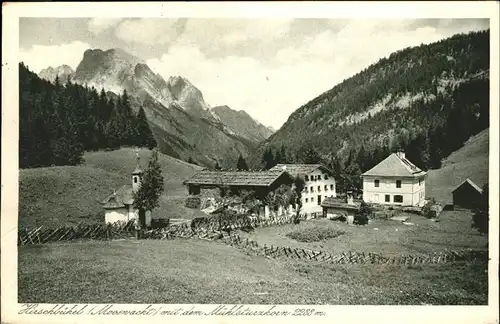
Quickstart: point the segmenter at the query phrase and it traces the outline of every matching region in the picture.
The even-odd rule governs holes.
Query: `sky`
[[[393,52],[407,47],[431,43],[456,34],[489,28],[489,19],[406,19],[402,20],[386,19],[239,19],[179,18],[21,18],[19,28],[20,61],[24,61],[32,71],[37,72],[49,66],[55,67],[66,63],[75,70],[87,49],[101,49],[120,48],[145,60],[152,70],[167,79],[171,76],[183,76],[203,92],[205,101],[211,106],[226,105],[236,110],[244,110],[264,125],[278,129],[288,118],[293,111],[322,93]]]

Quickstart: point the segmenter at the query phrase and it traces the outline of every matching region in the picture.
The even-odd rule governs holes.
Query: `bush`
[[[356,214],[354,217],[354,224],[359,225],[364,225],[368,224],[369,219],[367,215],[365,214]]]
[[[471,227],[476,229],[482,234],[487,234],[489,229],[488,222],[489,224],[489,219],[488,212],[481,210],[477,209],[479,210],[476,210],[472,217],[472,225]]]
[[[488,227],[489,219],[489,214],[488,209],[489,205],[488,198],[489,193],[488,184],[483,185],[483,192],[482,199],[478,203],[477,209],[476,208],[472,217],[472,228],[476,228],[481,234],[488,234],[489,226]]]
[[[363,201],[361,204],[359,209],[354,217],[354,224],[359,225],[364,225],[368,224],[369,217],[373,217],[373,210],[372,206],[367,203]]]
[[[433,211],[433,206],[436,205],[436,201],[435,198],[431,197],[429,199],[428,197],[426,204],[423,206],[421,211],[423,216],[424,216],[427,218],[435,218],[436,216],[436,214],[434,210]]]
[[[285,235],[286,236],[300,242],[314,242],[321,241],[327,239],[337,237],[346,233],[344,231],[338,230],[332,228],[318,227],[310,227],[299,230],[296,230]]]

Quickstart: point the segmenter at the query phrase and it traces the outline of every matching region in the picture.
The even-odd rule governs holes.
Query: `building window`
[[[312,185],[310,188],[311,193],[312,192],[314,192],[314,188]]]
[[[422,184],[422,179],[419,179],[419,186],[423,185]]]
[[[328,180],[328,175],[325,174],[324,176],[324,180]]]
[[[375,180],[374,181],[374,185],[375,187],[379,187],[380,182],[381,181],[377,179]]]
[[[321,186],[318,186],[318,192],[321,192]]]
[[[324,190],[327,191],[328,191],[328,186],[326,185],[324,185]]]
[[[396,188],[401,188],[401,180],[396,180]]]
[[[330,190],[334,190],[334,186],[332,183],[330,186]]]
[[[402,203],[403,201],[403,196],[401,195],[395,195],[394,198],[393,197],[395,203]]]
[[[134,177],[134,183],[137,183],[138,182],[137,177]]]
[[[319,175],[317,176],[318,180],[321,180],[321,175]]]
[[[308,203],[308,198],[305,198],[305,202]]]
[[[309,181],[309,179],[308,175],[305,175],[305,181]]]
[[[385,202],[390,202],[390,195],[385,195]]]
[[[314,202],[314,197],[311,197],[311,202]]]

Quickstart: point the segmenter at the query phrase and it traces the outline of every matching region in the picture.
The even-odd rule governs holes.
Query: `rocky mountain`
[[[251,122],[247,120],[243,133],[240,129],[224,123],[216,112],[205,102],[202,92],[186,79],[180,76],[172,76],[166,81],[160,75],[153,72],[144,61],[120,49],[112,49],[104,51],[100,49],[90,49],[84,52],[83,57],[75,72],[71,76],[71,80],[76,83],[118,94],[126,90],[130,98],[133,107],[136,111],[143,105],[147,117],[162,152],[186,160],[190,158],[203,165],[213,166],[217,160],[220,166],[233,167],[239,155],[247,156],[257,145],[262,137],[256,136],[248,136],[246,129],[252,128]],[[257,122],[252,120],[258,129]]]
[[[346,165],[353,165],[352,173],[358,173],[368,166],[362,164],[369,159],[372,164],[389,152],[400,149],[416,152],[413,159],[422,159],[419,164],[426,168],[438,165],[439,160],[460,146],[470,136],[489,126],[489,42],[490,34],[488,30],[457,35],[431,44],[408,48],[395,52],[340,83],[297,109],[280,129],[259,146],[251,160],[253,166],[262,165],[263,156],[268,159],[279,154],[281,160],[296,161],[320,159],[326,163],[339,159]]]
[[[238,111],[234,110],[227,106],[217,106],[211,109],[220,120],[232,130],[236,132],[241,136],[246,138],[251,141],[260,142],[268,138],[273,132],[273,130],[261,124],[250,116],[249,114],[242,110]]]
[[[52,82],[56,81],[55,80],[58,76],[61,82],[65,82],[69,78],[67,77],[72,78],[74,73],[73,69],[69,66],[67,65],[62,65],[55,68],[51,67],[42,70],[37,74],[42,78]]]

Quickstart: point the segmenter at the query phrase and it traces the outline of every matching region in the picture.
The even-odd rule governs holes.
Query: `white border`
[[[156,322],[209,322],[226,323],[239,321],[244,322],[290,322],[304,321],[331,322],[335,320],[347,323],[361,322],[400,323],[420,323],[426,321],[441,323],[498,323],[498,202],[498,117],[499,89],[498,74],[499,2],[282,2],[235,2],[189,3],[185,2],[169,3],[150,2],[102,3],[3,3],[2,22],[2,156],[1,237],[1,292],[2,300],[1,307],[2,323],[103,323],[111,319],[125,323],[141,321]],[[18,164],[18,57],[19,17],[97,17],[262,17],[273,18],[282,17],[317,18],[490,18],[491,52],[490,80],[491,84],[490,169],[490,206],[491,210],[490,241],[489,306],[452,306],[448,307],[406,306],[314,306],[319,310],[327,310],[327,316],[298,318],[286,317],[169,317],[103,316],[17,316],[17,258]],[[292,310],[293,305],[279,307]]]

